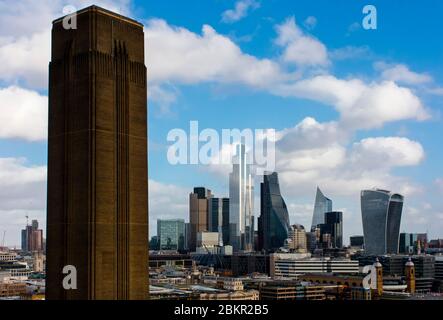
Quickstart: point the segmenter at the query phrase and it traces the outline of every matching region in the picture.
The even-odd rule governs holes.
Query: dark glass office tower
[[[374,190],[365,190],[361,191],[361,204],[364,238],[365,253],[372,255],[395,254],[399,252],[399,234],[404,197],[402,195],[393,193],[385,190],[376,189]]]
[[[62,17],[52,23],[52,59],[49,66],[48,188],[47,193],[47,252],[46,299],[146,299],[148,294],[147,252],[148,236],[147,122],[147,97],[146,68],[144,62],[144,36],[143,25],[131,19],[92,5],[77,12],[77,29],[64,29]],[[64,277],[63,268],[68,265],[75,266],[77,273],[77,290],[67,290],[61,285]]]
[[[213,232],[217,232],[220,234],[220,238],[219,245],[225,244],[226,246],[228,243],[228,237],[227,239],[228,233],[225,237],[224,233],[229,231],[229,198],[209,198],[208,215],[208,231]]]
[[[327,232],[331,235],[331,244],[332,248],[342,248],[343,244],[343,213],[338,211],[335,211],[331,212],[326,212],[325,215],[325,224]]]
[[[288,237],[289,229],[290,229],[289,216],[286,204],[280,193],[278,175],[275,171],[274,173],[264,175],[264,180],[261,184],[261,214],[259,218],[259,250],[273,251],[283,246],[285,241]]]

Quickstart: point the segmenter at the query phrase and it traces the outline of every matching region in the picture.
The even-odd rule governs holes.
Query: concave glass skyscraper
[[[361,191],[361,206],[363,226],[365,250],[366,254],[376,255],[389,254],[394,254],[398,253],[399,245],[399,234],[404,197],[402,195],[379,189],[365,190]]]
[[[315,200],[313,216],[312,221],[311,230],[315,229],[319,224],[324,224],[325,222],[325,213],[327,212],[331,212],[332,210],[332,201],[323,194],[319,187],[317,187],[316,197]]]

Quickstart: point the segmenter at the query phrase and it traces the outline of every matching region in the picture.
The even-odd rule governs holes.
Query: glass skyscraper
[[[219,232],[219,245],[228,244],[229,240],[229,198],[209,198],[208,201],[209,202],[208,209],[208,231],[213,232]]]
[[[324,196],[324,195],[318,186],[317,188],[316,196],[315,200],[313,216],[312,220],[311,231],[312,231],[320,224],[324,224],[325,222],[325,213],[327,212],[331,212],[332,210],[332,200]]]
[[[246,153],[244,144],[237,145],[237,152],[233,159],[233,169],[229,176],[229,221],[230,225],[229,230],[229,239],[234,251],[238,251],[242,250],[249,251],[253,250],[253,242],[254,220],[253,212],[254,198],[253,176],[251,172],[250,163],[250,155]]]
[[[183,219],[172,219],[162,220],[158,219],[157,222],[158,249],[162,250],[183,250],[185,242],[185,223]]]
[[[263,183],[261,183],[261,214],[259,218],[259,249],[261,250],[272,251],[284,246],[285,240],[288,238],[290,227],[288,210],[285,202],[281,195],[279,186],[278,175],[275,171],[273,173],[264,175]]]
[[[365,253],[371,255],[397,254],[399,250],[399,234],[404,197],[402,195],[379,189],[365,190],[361,191],[361,206],[363,226]]]
[[[342,248],[343,246],[343,213],[339,211],[335,211],[331,212],[326,212],[325,215],[325,224],[327,232],[331,235],[331,244],[332,248]]]

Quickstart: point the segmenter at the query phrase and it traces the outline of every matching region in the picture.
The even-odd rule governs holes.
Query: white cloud
[[[27,36],[21,36],[10,41],[0,46],[0,61],[3,61],[0,65],[0,79],[10,83],[15,83],[19,80],[24,80],[27,85],[36,88],[42,88],[46,86],[48,81],[48,65],[50,58],[50,32],[47,30]]]
[[[353,135],[353,131],[343,127],[340,123],[332,122],[319,123],[314,118],[306,118],[292,128],[276,132],[277,139],[276,146],[276,171],[279,172],[283,188],[292,196],[306,195],[318,185],[325,186],[332,195],[338,195],[351,196],[357,194],[362,189],[377,187],[394,190],[406,195],[416,194],[422,191],[422,187],[413,183],[404,177],[394,175],[392,171],[395,167],[420,165],[426,155],[420,143],[401,137],[386,137],[366,138],[351,144],[349,143]]]
[[[327,50],[325,45],[313,37],[304,33],[297,25],[294,17],[290,17],[283,23],[276,26],[276,29],[278,36],[276,40],[276,44],[284,48],[283,56],[282,57],[285,62],[290,63],[294,63],[300,66],[327,66],[329,63]]]
[[[238,83],[257,88],[264,88],[273,82],[279,82],[285,79],[278,64],[268,59],[260,59],[242,52],[240,48],[227,37],[217,33],[210,25],[203,25],[201,36],[184,28],[171,26],[163,20],[157,19],[147,21],[146,32],[146,38],[147,47],[146,54],[146,61],[148,68],[148,79],[150,83],[169,82],[175,82],[189,84],[193,84],[201,82]]]
[[[344,47],[335,49],[330,51],[329,54],[330,58],[334,60],[360,59],[366,59],[371,58],[372,54],[371,49],[367,46],[346,46]]]
[[[50,30],[52,20],[64,15],[63,10],[64,6],[70,5],[78,9],[94,4],[98,5],[117,12],[128,13],[130,0],[121,0],[117,1],[103,0],[96,1],[84,0],[64,1],[66,0],[43,0],[39,1],[29,0],[18,1],[8,0],[0,1],[0,62],[0,79],[9,84],[16,84],[19,80],[24,81],[27,87],[38,88],[46,88],[48,81],[48,66],[50,59],[50,47],[51,35]]]
[[[414,85],[432,82],[433,80],[431,76],[427,74],[423,73],[417,73],[410,70],[406,65],[400,64],[389,64],[382,62],[375,62],[374,66],[376,70],[381,71],[381,77],[386,80],[392,81],[405,84]]]
[[[276,93],[285,96],[292,96],[310,99],[334,106],[336,110],[340,112],[341,116],[341,121],[346,127],[364,129],[381,127],[386,122],[396,121],[409,119],[422,120],[426,120],[429,115],[420,100],[410,89],[399,86],[393,82],[389,81],[367,84],[358,79],[343,80],[330,75],[320,75],[307,79],[298,81],[291,84],[284,84],[275,89]]]
[[[22,158],[0,158],[0,210],[40,210],[45,208],[46,198],[46,166],[32,166],[27,163],[26,159]]]
[[[34,91],[28,90],[14,86],[0,89],[0,138],[17,138],[32,141],[44,140],[47,136],[47,97],[41,95]]]
[[[426,89],[426,92],[431,94],[436,95],[443,96],[443,87],[433,87],[435,88],[430,88]]]
[[[278,132],[279,139],[277,143],[279,148],[282,150],[295,150],[312,149],[321,147],[325,147],[344,140],[348,134],[342,129],[338,123],[334,121],[322,123],[317,122],[313,117],[306,117],[299,123],[292,128],[282,130]]]
[[[434,182],[440,192],[443,193],[443,178],[436,178]]]
[[[317,24],[317,20],[316,17],[312,16],[308,16],[304,21],[304,26],[308,29],[314,29]]]
[[[353,144],[352,148],[351,161],[354,165],[357,164],[359,169],[363,168],[368,169],[379,170],[386,167],[415,166],[422,162],[425,156],[424,150],[420,143],[401,137],[379,137],[375,138],[367,138]]]
[[[247,14],[251,11],[256,9],[260,7],[260,3],[258,1],[252,0],[240,0],[235,3],[235,5],[234,9],[230,9],[223,12],[222,15],[222,21],[226,23],[233,23],[238,21],[247,16]]]
[[[149,206],[150,236],[156,234],[157,219],[184,219],[189,222],[189,194],[193,190],[171,184],[162,183],[152,179],[149,179]]]
[[[171,85],[170,86],[164,85],[159,85],[155,84],[148,87],[148,99],[151,103],[154,102],[158,104],[159,108],[157,115],[162,116],[168,116],[173,115],[173,111],[171,109],[171,105],[176,102],[179,93],[178,89]]]

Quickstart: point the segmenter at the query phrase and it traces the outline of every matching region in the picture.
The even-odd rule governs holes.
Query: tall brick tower
[[[62,17],[54,21],[52,31],[52,59],[50,63],[49,101],[47,220],[47,276],[46,293],[48,299],[145,299],[148,295],[148,198],[147,169],[147,102],[146,69],[144,62],[144,39],[143,24],[96,6],[92,6],[77,12],[77,29],[65,29]],[[77,274],[77,288],[66,290],[62,284],[65,276],[62,269],[67,265],[74,266]]]

